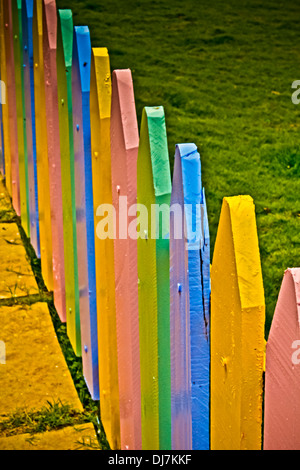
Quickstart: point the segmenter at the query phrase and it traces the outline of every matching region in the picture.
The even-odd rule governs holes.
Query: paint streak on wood
[[[264,431],[264,450],[300,450],[300,417],[299,394],[300,378],[299,374],[300,362],[300,267],[286,270],[284,275],[267,343],[266,354],[265,396]]]
[[[96,236],[95,244],[97,304],[98,320],[98,345],[101,417],[108,441],[112,449],[120,449],[120,424],[117,347],[115,294],[114,253],[114,241],[110,236],[106,237]],[[96,215],[101,204],[108,204],[112,207],[111,155],[110,144],[111,91],[111,80],[109,56],[106,48],[93,48],[92,53],[91,84],[91,106],[90,110],[91,120],[92,166],[94,206]],[[95,232],[97,229],[97,223],[99,219],[95,216]]]
[[[138,240],[139,311],[140,335],[141,382],[142,417],[142,443],[143,449],[168,449],[171,445],[171,398],[170,353],[170,297],[169,274],[169,209],[171,194],[171,181],[166,130],[164,111],[162,107],[144,108],[142,119],[140,143],[138,157],[138,174],[137,178],[138,190],[138,205],[146,207],[149,216],[140,225],[140,236]],[[162,215],[159,210],[155,210],[154,217],[150,217],[152,205],[162,205]],[[157,224],[158,216],[167,216],[165,220],[166,224]]]
[[[131,219],[128,215],[129,208],[137,202],[137,161],[139,142],[139,135],[132,78],[131,70],[114,70],[112,82],[111,139],[112,179],[113,204],[116,211],[116,236],[114,244],[115,266],[115,284],[117,331],[118,362],[120,413],[121,450],[141,450],[142,446],[141,435],[141,401],[139,335],[138,298],[137,247],[136,241],[127,235]]]
[[[41,264],[42,275],[48,290],[53,291],[54,287],[53,274],[52,249],[51,207],[50,202],[50,184],[49,173],[47,128],[45,124],[47,119],[46,110],[45,78],[44,71],[43,36],[43,5],[42,0],[36,0],[34,4],[33,19],[33,50],[34,72],[35,113],[36,119],[36,140],[37,162],[37,177],[39,182],[44,182],[38,184],[38,200],[39,218],[40,240]]]
[[[66,321],[65,282],[64,259],[63,230],[62,184],[59,124],[56,53],[57,55],[57,13],[55,0],[43,0],[43,42],[44,64],[45,94],[48,154],[51,218],[52,240],[53,277],[54,293],[54,303],[62,323]]]
[[[211,312],[211,445],[212,450],[223,449],[250,449],[261,449],[262,391],[263,383],[265,304],[258,240],[253,200],[248,196],[224,198],[213,258],[211,277],[212,283]]]
[[[77,249],[76,218],[76,207],[74,157],[73,124],[72,87],[72,66],[73,44],[73,16],[71,10],[58,10],[58,29],[57,62],[59,120],[60,130],[60,147],[61,155],[62,183],[63,223],[65,269],[66,301],[67,332],[74,351],[77,356],[81,356],[81,341],[79,295],[78,270]]]

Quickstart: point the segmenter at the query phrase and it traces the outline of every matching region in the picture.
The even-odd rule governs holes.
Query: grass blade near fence
[[[130,219],[128,215],[129,209],[137,203],[137,162],[139,143],[139,135],[133,84],[131,70],[114,70],[112,80],[111,143],[113,205],[116,212],[116,235],[114,243],[116,311],[117,325],[118,367],[119,383],[121,450],[141,450],[142,446],[141,433],[141,403],[139,329],[137,251],[137,241],[129,235],[129,227]]]
[[[300,405],[299,394],[300,378],[299,374],[300,352],[300,267],[286,270],[284,275],[269,335],[266,350],[265,393],[264,424],[264,450],[300,450]]]
[[[13,29],[14,45],[15,74],[16,86],[17,125],[18,133],[19,174],[20,184],[20,213],[22,226],[28,238],[30,237],[29,199],[28,172],[27,149],[26,122],[25,96],[23,52],[22,11],[22,0],[12,0]]]
[[[254,203],[250,196],[224,197],[213,258],[211,276],[211,442],[211,450],[261,450],[262,394],[263,385],[265,308],[264,293]]]
[[[99,400],[99,377],[98,354],[98,332],[97,317],[95,248],[94,213],[93,186],[91,144],[90,109],[91,46],[90,34],[88,27],[77,25],[74,29],[72,79],[74,148],[75,170],[76,215],[77,219],[77,248],[80,297],[80,314],[82,349],[83,371],[86,382],[93,399]]]
[[[164,111],[162,107],[147,107],[143,111],[138,159],[137,194],[138,208],[145,216],[140,226],[140,236],[138,240],[139,312],[140,335],[141,380],[142,420],[142,443],[143,449],[171,449],[171,388],[170,365],[170,297],[169,274],[169,210],[171,194],[171,180]],[[164,220],[164,224],[158,224],[157,220]]]
[[[57,58],[58,103],[59,113],[60,140],[62,183],[63,223],[64,246],[66,301],[67,333],[74,351],[77,356],[81,356],[81,340],[79,298],[78,270],[77,249],[76,218],[76,207],[75,182],[73,127],[72,84],[73,29],[73,16],[71,10],[58,10]]]
[[[12,19],[12,7],[11,0],[4,0],[3,5],[4,41],[5,50],[6,70],[7,106],[8,110],[9,141],[10,151],[10,158],[7,162],[6,180],[8,189],[12,199],[13,206],[18,216],[20,216],[20,203],[19,170],[18,147],[17,107],[16,106],[16,89],[15,74],[14,51],[13,30]]]
[[[57,54],[57,13],[55,0],[43,0],[43,41],[44,63],[45,94],[47,135],[49,170],[50,196],[52,240],[53,279],[54,285],[54,303],[58,314],[62,322],[66,322],[65,282],[64,259],[63,228],[62,185],[59,124],[56,52]]]
[[[110,233],[99,233],[97,226],[98,218],[97,216],[95,228],[97,235],[95,241],[96,279],[98,323],[98,345],[101,419],[105,429],[107,439],[112,449],[120,449],[120,424],[119,401],[117,343],[115,295],[114,250],[114,241]],[[101,217],[101,221],[106,212],[101,210],[102,204],[112,209],[111,151],[110,142],[111,94],[111,80],[109,56],[106,48],[92,48],[90,116],[91,120],[92,166],[94,205],[96,215]]]
[[[51,215],[50,192],[50,177],[49,172],[48,149],[46,102],[45,83],[44,64],[43,41],[43,0],[36,0],[34,3],[33,20],[33,49],[34,71],[34,82],[36,129],[37,174],[38,184],[38,200],[39,218],[40,240],[41,264],[42,275],[45,283],[49,291],[53,291],[54,287],[54,283],[52,255],[52,238]]]
[[[27,169],[29,193],[29,210],[30,232],[30,240],[38,258],[40,258],[39,212],[38,207],[37,178],[37,163],[36,140],[36,127],[35,106],[34,83],[33,43],[33,0],[22,0],[22,27],[23,51],[24,87],[26,91],[25,96],[26,135]],[[24,152],[24,148],[20,152]],[[20,148],[20,140],[19,145]]]

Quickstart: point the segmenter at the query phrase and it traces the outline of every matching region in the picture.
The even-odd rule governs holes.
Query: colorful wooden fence
[[[55,305],[61,321],[67,323],[67,331],[76,356],[82,356],[84,378],[93,399],[100,400],[101,417],[111,448],[125,450],[260,449],[287,448],[300,449],[299,404],[298,394],[300,353],[299,322],[299,269],[290,269],[285,274],[267,346],[265,367],[265,303],[254,204],[250,196],[224,198],[212,262],[206,200],[202,183],[200,154],[194,143],[176,145],[173,180],[170,172],[166,121],[163,107],[144,107],[139,135],[131,70],[116,70],[111,73],[107,48],[92,48],[88,26],[73,26],[72,10],[57,10],[55,0],[0,0],[0,70],[2,82],[0,116],[0,169],[16,211],[41,263],[43,277],[49,290],[53,291]],[[262,414],[263,395],[265,404],[264,423],[264,442],[262,446]]]

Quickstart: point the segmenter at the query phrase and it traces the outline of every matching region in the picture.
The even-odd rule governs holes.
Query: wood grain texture
[[[262,396],[262,385],[264,361],[264,335],[265,313],[264,293],[254,207],[253,200],[248,196],[224,198],[213,258],[211,277],[212,285],[211,308],[211,444],[212,450],[225,449],[239,450],[240,449],[259,450],[261,446]]]
[[[112,81],[111,132],[112,192],[113,204],[116,211],[116,237],[114,243],[115,289],[117,329],[118,366],[119,386],[121,449],[125,450],[138,450],[142,449],[141,428],[141,397],[139,336],[138,285],[137,258],[137,245],[135,240],[128,236],[128,229],[131,219],[128,215],[129,207],[137,203],[137,161],[139,142],[139,135],[136,112],[133,84],[131,70],[114,70]]]
[[[300,417],[299,394],[300,376],[299,378],[300,355],[300,268],[286,270],[284,275],[267,343],[266,355],[265,390],[264,435],[264,450],[300,450]]]

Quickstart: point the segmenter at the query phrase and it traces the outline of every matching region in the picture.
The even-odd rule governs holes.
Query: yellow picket
[[[104,239],[95,236],[95,248],[97,295],[98,339],[100,395],[101,417],[110,446],[114,449],[120,448],[120,423],[117,350],[115,292],[114,257],[114,240],[109,236]],[[94,204],[95,215],[101,204],[112,204],[111,161],[110,134],[111,108],[111,80],[109,56],[106,48],[94,48],[92,52],[91,87],[91,134]],[[99,222],[99,218],[95,216],[95,223]]]
[[[264,354],[265,303],[254,206],[253,201],[249,196],[224,198],[215,246],[211,274],[212,287],[211,292],[211,450],[252,450],[261,449],[262,397]]]

